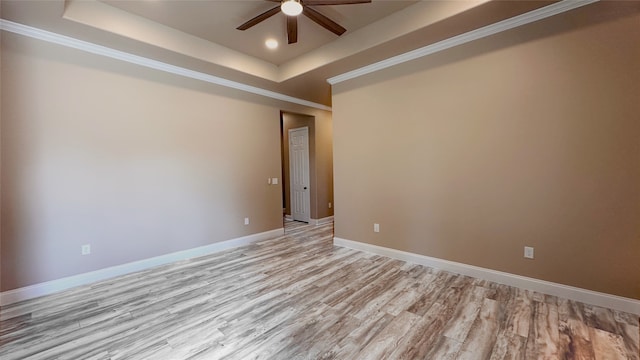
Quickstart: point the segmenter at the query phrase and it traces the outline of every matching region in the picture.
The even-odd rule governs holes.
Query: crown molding
[[[6,31],[55,44],[97,55],[117,60],[176,75],[234,89],[249,93],[287,102],[309,107],[327,111],[331,111],[331,107],[321,104],[264,89],[219,77],[177,66],[151,59],[103,46],[44,30],[10,21],[4,19],[0,19],[0,30]]]
[[[456,46],[471,42],[540,20],[584,6],[601,0],[563,0],[539,9],[534,10],[484,27],[461,34],[415,50],[380,61],[327,79],[328,84],[333,85],[413,60],[440,52]]]
[[[280,65],[280,82],[285,81],[320,68],[326,65],[331,64],[392,41],[408,34],[428,28],[434,24],[454,17],[459,14],[472,10],[494,0],[465,0],[463,1],[419,1],[399,11],[395,12],[356,30],[350,30],[336,39],[320,47],[292,59]]]
[[[98,0],[66,0],[62,18],[100,30],[183,55],[271,81],[278,82],[279,68],[274,64],[243,53],[151,20],[139,15],[125,11],[111,5]]]

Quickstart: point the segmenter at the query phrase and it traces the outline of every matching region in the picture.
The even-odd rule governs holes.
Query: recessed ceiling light
[[[276,49],[278,46],[278,41],[274,39],[268,39],[267,41],[266,39],[265,45],[270,49]]]

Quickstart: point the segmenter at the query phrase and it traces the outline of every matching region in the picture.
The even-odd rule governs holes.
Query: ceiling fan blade
[[[251,19],[238,27],[236,28],[239,30],[246,30],[258,24],[263,21],[280,12],[280,6],[277,6]]]
[[[303,9],[303,14],[321,26],[339,36],[343,34],[347,30],[332,20],[313,9],[305,6]]]
[[[370,3],[373,1],[371,0],[304,0],[302,1],[304,5],[314,6],[319,5],[342,5],[353,4]]]
[[[298,30],[297,21],[297,17],[295,16],[287,16],[287,28],[288,44],[292,44],[297,42]]]

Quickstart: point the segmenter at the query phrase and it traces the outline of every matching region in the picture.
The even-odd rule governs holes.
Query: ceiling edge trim
[[[465,0],[463,1],[419,1],[399,11],[394,12],[374,22],[344,34],[334,40],[306,53],[280,64],[280,76],[278,81],[282,82],[331,64],[395,40],[395,39],[426,28],[432,25],[487,3],[493,0]]]
[[[558,2],[499,22],[446,39],[430,45],[359,68],[327,79],[328,84],[333,85],[400,64],[446,50],[450,48],[487,37],[502,32],[534,22],[593,3],[601,0],[563,0]]]
[[[130,13],[97,0],[66,0],[62,18],[77,23],[166,50],[217,65],[275,82],[278,78],[279,70],[277,66],[268,62],[167,26],[150,20],[138,15]]]
[[[0,30],[6,31],[55,44],[114,59],[180,76],[230,88],[253,94],[322,110],[331,111],[331,107],[321,104],[264,89],[215,76],[181,67],[121,51],[48,31],[2,19],[0,19]]]

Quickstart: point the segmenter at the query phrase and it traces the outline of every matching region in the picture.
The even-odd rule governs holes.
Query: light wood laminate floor
[[[1,308],[0,359],[366,359],[638,359],[639,324],[636,316],[450,273],[332,245],[332,225],[308,226],[289,223],[288,235],[249,246],[135,273],[56,294]]]

